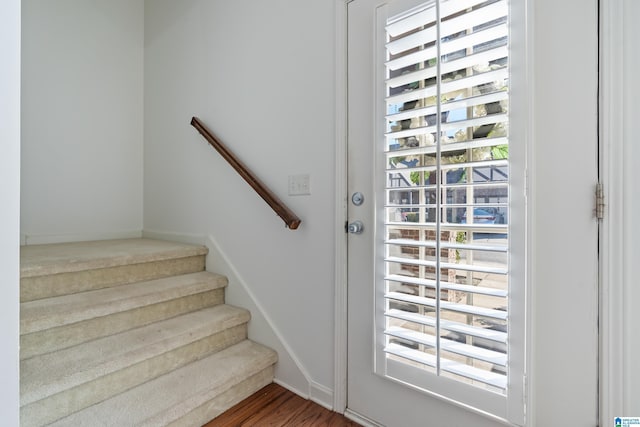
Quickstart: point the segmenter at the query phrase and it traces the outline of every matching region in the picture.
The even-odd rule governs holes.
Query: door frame
[[[605,197],[604,217],[600,225],[600,331],[600,397],[600,424],[604,426],[609,424],[614,417],[623,415],[625,396],[624,387],[625,383],[624,368],[625,364],[624,343],[625,320],[624,303],[625,260],[631,261],[625,251],[625,210],[624,131],[624,41],[624,3],[618,0],[599,0],[599,11],[600,31],[599,38],[600,72],[600,97],[599,104],[600,138],[599,151],[600,181],[603,186]]]
[[[600,88],[600,141],[599,145],[600,181],[604,186],[607,201],[605,217],[600,226],[600,242],[599,279],[600,295],[599,308],[601,319],[598,335],[600,347],[599,370],[599,389],[600,421],[602,426],[614,416],[621,414],[624,381],[623,368],[624,358],[620,351],[624,340],[622,332],[624,303],[622,289],[610,285],[622,282],[624,262],[623,203],[624,198],[623,189],[622,89],[620,76],[623,62],[622,42],[623,38],[622,17],[622,7],[617,0],[599,0]],[[352,0],[334,0],[335,16],[334,36],[335,56],[334,84],[335,90],[335,163],[334,260],[334,380],[333,409],[365,425],[371,425],[371,421],[347,410],[347,236],[343,228],[347,219],[348,198],[347,135],[347,6]],[[531,410],[534,387],[531,374],[527,386],[528,406]],[[533,73],[533,64],[530,60],[527,66],[527,73]],[[528,25],[527,38],[533,40],[532,31]],[[528,1],[527,10],[532,11],[532,1]],[[530,113],[534,106],[528,105]]]
[[[334,30],[335,60],[334,80],[335,84],[335,212],[334,221],[335,242],[334,253],[334,284],[335,288],[334,297],[334,381],[333,410],[348,416],[347,410],[347,340],[348,336],[347,311],[347,235],[344,228],[348,213],[348,192],[347,147],[347,101],[347,5],[353,0],[335,0],[335,26]]]

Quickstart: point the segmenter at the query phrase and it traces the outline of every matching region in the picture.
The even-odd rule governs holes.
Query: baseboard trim
[[[295,387],[279,378],[275,377],[277,378],[274,378],[273,382],[281,386],[303,398],[308,399],[309,399],[309,395],[305,392],[296,387]]]
[[[333,390],[327,387],[317,383],[313,381],[310,381],[309,388],[309,399],[318,404],[332,411],[334,410],[334,395]]]
[[[344,413],[344,416],[349,419],[356,422],[364,427],[384,427],[383,425],[378,423],[355,412],[347,408]]]
[[[274,383],[275,383],[300,396],[306,399],[310,400],[327,409],[332,411],[336,411],[329,402],[333,402],[333,393],[331,389],[311,381],[310,382],[308,392],[303,391],[278,378],[274,378]]]
[[[81,233],[59,234],[31,234],[23,233],[20,235],[21,245],[35,245],[42,244],[63,243],[100,240],[111,240],[122,239],[139,238],[143,236],[143,230],[123,230],[121,231],[113,231]]]

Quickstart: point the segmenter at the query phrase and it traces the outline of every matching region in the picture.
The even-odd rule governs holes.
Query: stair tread
[[[165,425],[200,406],[239,383],[244,379],[256,374],[277,362],[277,356],[274,351],[256,343],[246,340],[233,346],[185,366],[69,416],[50,425],[59,427],[68,426],[78,427],[89,426],[123,426],[127,425],[146,426],[154,426]]]
[[[226,305],[220,305],[183,315],[114,335],[92,341],[73,347],[34,357],[21,362],[21,405],[23,406],[52,395],[114,372],[214,334],[221,331],[247,322],[250,316],[246,310]]]
[[[95,290],[32,301],[21,303],[21,313],[20,326],[21,334],[26,334],[128,310],[223,287],[228,283],[226,277],[213,273],[204,271],[200,272]]]
[[[204,246],[194,245],[151,239],[126,239],[102,241],[78,242],[40,245],[29,245],[21,247],[21,274],[22,278],[103,268],[193,256],[206,255],[209,250]]]

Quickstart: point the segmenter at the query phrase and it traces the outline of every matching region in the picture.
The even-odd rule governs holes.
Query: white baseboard
[[[294,393],[299,396],[304,398],[305,399],[309,399],[309,394],[305,391],[295,387],[288,383],[283,381],[279,378],[275,377],[273,382]]]
[[[273,382],[300,396],[304,398],[312,401],[329,410],[333,411],[334,409],[330,403],[333,399],[333,392],[326,387],[311,381],[308,388],[308,392],[302,390],[298,388],[294,387],[278,378],[275,378]]]
[[[64,243],[86,241],[123,239],[136,238],[140,238],[143,234],[143,230],[123,230],[121,231],[112,231],[81,233],[59,234],[33,234],[23,233],[20,235],[21,245],[34,245],[41,244]]]
[[[310,381],[309,388],[309,399],[318,404],[330,410],[334,411],[334,395],[333,391],[329,388],[317,383],[313,381]]]
[[[348,409],[344,412],[344,416],[349,419],[356,422],[364,427],[384,427],[383,425],[376,422]]]

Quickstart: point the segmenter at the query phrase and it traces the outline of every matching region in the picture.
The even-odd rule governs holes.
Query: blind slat
[[[471,33],[466,35],[447,40],[446,42],[441,44],[441,53],[444,55],[450,54],[473,46],[474,47],[498,40],[504,39],[508,34],[508,28],[506,24],[502,23],[503,24],[497,24]]]
[[[460,16],[442,22],[440,33],[443,38],[443,45],[447,44],[446,38],[471,28],[503,18],[507,18],[508,8],[506,0],[501,0],[491,4],[460,15]],[[458,11],[462,12],[465,8],[460,7]],[[458,2],[452,2],[453,5]]]
[[[455,231],[476,232],[490,234],[504,234],[508,233],[508,227],[504,224],[461,224],[441,223],[440,225],[441,231]],[[407,230],[421,229],[435,231],[435,223],[415,223],[387,221],[384,225],[399,229],[409,229]]]
[[[440,327],[445,330],[479,338],[503,344],[507,343],[507,333],[499,330],[473,326],[462,323],[446,320],[440,320]],[[436,327],[436,319],[428,316],[396,309],[390,309],[385,312],[386,316],[431,327]]]
[[[454,92],[458,90],[471,88],[477,86],[484,85],[488,83],[493,83],[497,81],[502,81],[508,78],[508,71],[505,67],[500,69],[489,71],[447,82],[442,83],[441,93],[445,94],[450,92]]]
[[[428,9],[394,26],[387,26],[387,32],[390,28],[394,31],[387,34],[393,38],[398,36],[423,27],[428,27],[387,43],[386,47],[389,54],[394,55],[434,42],[437,36],[435,24],[435,9]],[[446,38],[471,28],[506,17],[507,11],[506,1],[503,0],[442,22],[441,29],[441,35],[445,40],[442,45],[446,47]],[[468,5],[472,3],[480,3],[476,0],[472,0],[464,3],[451,2],[451,4],[457,3],[455,7]],[[453,14],[468,8],[461,7],[455,11],[450,9]],[[448,51],[452,52],[458,47],[454,46]]]
[[[504,245],[487,245],[469,244],[455,243],[441,242],[440,247],[444,249],[472,250],[479,251],[507,252],[508,247]],[[410,246],[434,248],[436,247],[436,241],[430,240],[422,240],[424,241],[407,239],[390,239],[385,241],[385,244],[400,246]]]
[[[506,37],[508,33],[508,27],[504,24],[500,24],[465,36],[457,38],[446,43],[441,49],[441,55],[446,55],[460,50],[465,49],[469,46],[473,46],[478,45]],[[388,69],[393,71],[435,58],[437,54],[436,46],[428,48],[390,60],[385,63]]]
[[[502,46],[487,50],[477,54],[463,56],[461,58],[446,62],[442,64],[440,72],[444,74],[472,67],[479,64],[483,64],[500,59],[505,58],[508,54],[506,46]],[[416,71],[402,74],[396,77],[391,78],[386,81],[388,87],[394,88],[428,79],[433,78],[437,75],[437,67],[431,67]]]
[[[440,366],[442,370],[456,374],[467,378],[503,389],[507,387],[507,380],[506,376],[473,367],[473,366],[462,364],[442,358]],[[385,351],[390,354],[432,367],[437,367],[437,359],[432,355],[416,350],[396,344],[390,343],[385,347]]]
[[[385,28],[386,32],[392,37],[396,37],[415,29],[434,22],[436,18],[435,11],[435,7],[432,2],[424,6],[419,10],[412,10],[397,16],[390,18]],[[446,18],[451,15],[470,8],[483,2],[486,0],[457,0],[459,1],[445,3],[441,4],[441,15]]]
[[[441,170],[453,169],[468,168],[475,168],[493,166],[508,166],[508,162],[505,160],[484,160],[486,161],[467,162],[444,164],[440,165]],[[385,171],[388,173],[397,173],[402,171],[406,173],[413,171],[419,172],[420,171],[427,171],[432,172],[436,170],[436,166],[421,166],[423,167],[404,168],[401,170],[390,168]]]
[[[387,50],[390,55],[397,55],[397,54],[429,43],[433,43],[436,37],[436,27],[430,27],[410,35],[388,43],[386,46]]]
[[[493,115],[482,116],[474,118],[452,122],[448,122],[440,124],[441,131],[445,132],[445,131],[463,128],[468,128],[481,126],[487,124],[493,124],[506,122],[508,119],[508,114],[491,114]],[[388,140],[424,135],[434,133],[437,131],[437,127],[435,126],[429,126],[419,127],[392,132],[390,132],[385,135]]]
[[[440,345],[441,349],[453,353],[494,364],[500,366],[505,367],[507,362],[507,358],[506,354],[481,348],[440,337]],[[385,334],[398,338],[435,348],[437,345],[437,337],[427,334],[395,326],[386,329]]]
[[[445,282],[443,280],[440,284],[440,290],[453,290],[482,295],[487,295],[499,297],[507,297],[507,291],[500,289],[469,285],[465,285]],[[396,282],[414,284],[434,289],[436,285],[435,280],[417,278],[408,276],[396,275],[392,274],[385,277],[385,280]],[[450,267],[441,267],[445,269]]]
[[[466,264],[457,264],[442,262],[439,263],[440,267],[448,269],[470,271],[492,274],[502,275],[506,275],[508,272],[506,268],[495,267]],[[385,257],[386,262],[410,265],[436,267],[436,261],[409,258],[393,257]]]
[[[501,320],[507,320],[507,312],[505,311],[474,306],[464,304],[441,301],[440,303],[441,309],[468,314],[476,315]],[[385,298],[415,304],[422,305],[428,307],[436,307],[436,300],[431,298],[417,296],[395,292],[389,292],[385,294]]]
[[[494,70],[455,80],[449,82],[443,83],[441,92],[444,94],[455,91],[498,81],[505,80],[508,76],[508,70],[505,68],[497,70]],[[413,90],[396,95],[390,96],[386,98],[387,105],[403,104],[407,102],[416,101],[423,98],[429,98],[436,95],[437,89],[435,85],[427,88]]]
[[[444,113],[454,110],[473,107],[484,104],[503,101],[508,99],[508,93],[505,91],[497,91],[486,94],[457,99],[447,102],[441,103],[441,112]],[[417,108],[388,115],[386,118],[389,122],[394,122],[402,120],[407,120],[413,118],[434,115],[438,112],[436,105],[422,108]]]
[[[508,55],[508,50],[506,46],[500,46],[476,54],[463,56],[457,59],[445,62],[441,65],[441,73],[445,74],[463,69],[474,67],[479,65],[483,65],[491,62],[506,58]]]
[[[490,137],[486,138],[481,138],[460,142],[453,142],[445,144],[441,144],[441,153],[445,154],[450,151],[457,151],[472,148],[492,147],[497,146],[508,145],[508,139],[505,137]],[[410,156],[424,154],[428,155],[437,153],[435,145],[415,148],[403,148],[395,150],[384,151],[389,159],[399,156]]]
[[[452,209],[452,208],[464,210],[477,207],[480,208],[501,208],[499,207],[508,208],[508,203],[486,203],[464,204],[463,203],[457,204],[444,204],[440,206],[443,209]],[[383,205],[388,211],[392,211],[394,209],[434,209],[438,208],[438,205],[433,203],[429,204],[411,203],[398,203],[396,202]],[[402,191],[406,188],[415,189],[420,188],[417,186],[415,187],[409,187],[401,188],[395,191]]]

